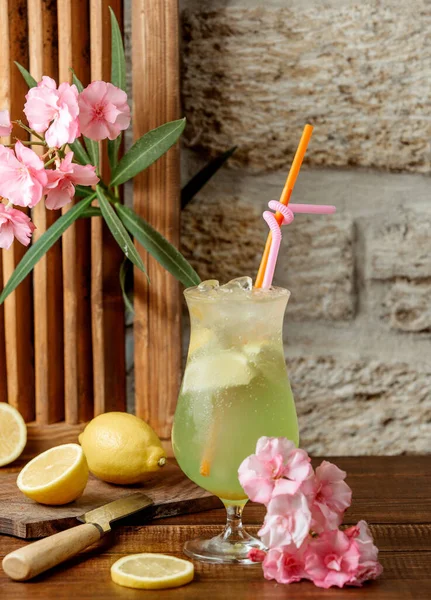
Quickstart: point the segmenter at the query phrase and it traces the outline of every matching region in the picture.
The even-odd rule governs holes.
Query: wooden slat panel
[[[93,359],[94,383],[94,410],[96,414],[113,410],[125,410],[126,404],[125,373],[125,337],[124,308],[119,281],[119,272],[123,258],[123,254],[112,237],[104,222],[99,218],[92,218],[92,288],[91,293],[92,309]],[[110,43],[111,45],[109,6],[115,11],[118,21],[122,24],[122,0],[112,0],[108,2],[101,0],[90,0],[91,58],[91,75],[93,80],[110,80]],[[102,143],[102,176],[109,177],[106,149],[106,143]]]
[[[8,399],[21,413],[26,421],[33,420],[35,414],[34,389],[33,340],[32,313],[32,276],[28,276],[6,300],[4,306]],[[15,59],[28,68],[27,25],[27,0],[1,0],[0,5],[0,105],[2,109],[9,108],[12,119],[21,119],[27,86],[13,62]],[[16,241],[10,250],[2,252],[3,272],[3,284],[7,281],[24,254],[26,249]],[[16,128],[12,134],[25,138],[21,131]]]
[[[63,345],[63,311],[61,242],[57,242],[35,266],[33,279],[34,301],[35,372],[36,420],[42,424],[60,421],[64,416],[64,384]],[[58,51],[56,3],[42,0],[28,0],[29,49],[30,53],[30,71],[38,82],[44,74],[58,81]],[[40,202],[33,210],[33,219],[36,229],[34,236],[35,242],[58,219],[60,212],[45,209],[44,202]],[[39,146],[33,148],[40,154],[44,153],[43,149]]]
[[[135,321],[134,326],[135,356],[136,413],[150,422],[161,438],[169,437],[178,393],[181,361],[180,324],[180,301],[179,284],[139,247],[148,269],[151,285],[147,284],[145,276],[135,268]],[[132,7],[133,95],[134,123],[134,134],[136,139],[148,131],[180,116],[179,86],[178,23],[178,0],[133,0]],[[179,246],[179,148],[172,149],[141,175],[134,179],[134,209],[175,245]]]
[[[27,424],[27,443],[24,452],[20,458],[26,461],[31,458],[44,451],[57,445],[68,443],[78,443],[78,437],[85,427],[84,423],[74,425],[61,422],[48,425],[41,425],[34,422]]]
[[[5,341],[4,313],[4,306],[0,304],[0,402],[7,402],[7,385],[6,364]],[[0,285],[2,285],[3,278],[2,259],[0,250]],[[1,19],[1,12],[0,17]]]
[[[65,414],[67,423],[74,424],[91,419],[93,415],[93,382],[92,359],[91,318],[91,224],[88,219],[80,219],[63,234],[63,279],[64,301],[64,353],[65,375]],[[90,44],[89,21],[89,0],[57,0],[58,12],[59,50],[59,77],[61,81],[71,81],[71,74],[68,68],[73,67],[85,87],[90,81]],[[70,209],[71,204],[63,208],[63,213]]]
[[[4,306],[0,304],[0,402],[7,402],[7,382],[6,363],[5,340],[4,312]],[[2,254],[0,249],[0,285],[2,285],[3,279]],[[1,12],[0,17],[1,19]]]

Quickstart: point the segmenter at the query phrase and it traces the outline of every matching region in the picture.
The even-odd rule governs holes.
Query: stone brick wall
[[[296,143],[297,133],[308,120],[316,126],[312,152],[307,159],[309,164],[320,166],[363,166],[428,173],[430,166],[429,142],[431,130],[429,103],[431,92],[431,6],[428,0],[364,0],[360,2],[345,0],[295,0],[255,2],[251,0],[199,1],[183,1],[184,64],[183,83],[184,106],[189,122],[188,139],[192,147],[214,151],[224,149],[234,143],[238,145],[237,162],[254,170],[285,169]]]
[[[316,128],[294,195],[297,202],[332,203],[338,207],[336,216],[314,217],[299,216],[285,231],[275,282],[292,290],[286,318],[286,358],[298,410],[303,446],[317,454],[382,454],[430,452],[431,433],[431,189],[430,180],[431,4],[425,0],[345,2],[224,0],[183,0],[183,102],[188,124],[183,177],[188,178],[208,157],[235,144],[240,146],[230,167],[219,174],[183,213],[183,250],[203,278],[229,279],[244,274],[255,276],[267,231],[260,215],[268,200],[278,198],[304,122],[311,122]]]

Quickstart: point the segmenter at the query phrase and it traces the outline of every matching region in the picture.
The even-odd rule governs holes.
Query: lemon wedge
[[[23,451],[27,440],[27,431],[25,423],[21,415],[16,408],[7,403],[0,403],[0,466],[6,465],[17,459]]]
[[[30,461],[21,471],[18,476],[17,483],[18,488],[28,497],[39,503],[51,505],[62,505],[73,501],[81,495],[87,483],[89,473],[87,463],[82,448],[77,444],[65,444],[50,449],[42,453]]]
[[[204,391],[244,385],[248,385],[256,374],[256,370],[243,353],[233,350],[223,350],[216,353],[189,361],[184,374],[183,387],[183,392],[194,391]]]
[[[145,589],[161,589],[177,587],[184,585],[192,581],[194,574],[194,566],[191,562],[168,555],[153,553],[144,553],[140,554],[129,555],[118,560],[111,566],[111,577],[113,581],[119,585],[126,587]]]

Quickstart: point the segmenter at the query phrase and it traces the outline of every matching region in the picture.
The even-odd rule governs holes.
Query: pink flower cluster
[[[73,161],[73,152],[64,153],[64,145],[73,143],[81,134],[95,141],[117,138],[130,124],[130,109],[127,103],[127,94],[110,83],[99,81],[92,82],[80,94],[75,86],[64,82],[58,86],[52,78],[44,76],[37,86],[28,90],[24,111],[32,131],[43,135],[48,151],[43,158],[17,140],[14,149],[0,144],[0,248],[9,248],[15,236],[23,245],[29,245],[34,227],[29,218],[21,211],[12,207],[34,208],[45,195],[48,209],[58,209],[71,202],[75,193],[75,185],[93,186],[99,181],[94,165],[80,165]],[[10,136],[12,129],[9,111],[0,111],[0,137]],[[50,165],[45,167],[44,159],[48,156]],[[7,204],[2,203],[2,199],[8,200]]]
[[[378,551],[365,521],[361,521],[355,526],[343,530],[339,529],[345,510],[350,506],[352,493],[345,481],[346,473],[330,462],[324,461],[314,472],[307,453],[295,447],[293,443],[285,438],[261,437],[257,444],[256,453],[245,459],[239,468],[239,480],[250,500],[264,504],[267,508],[267,514],[258,535],[269,551],[251,550],[249,557],[256,562],[262,562],[265,578],[286,584],[306,579],[311,580],[318,587],[327,588],[334,586],[342,587],[346,585],[361,586],[364,581],[378,577],[383,570],[378,560]]]
[[[123,130],[127,129],[130,123],[130,109],[127,103],[127,94],[123,91],[110,83],[99,81],[92,82],[79,94],[75,85],[63,83],[57,88],[56,82],[49,77],[44,76],[37,86],[29,90],[24,108],[30,127],[39,133],[44,133],[46,141],[50,147],[60,147],[65,144],[74,142],[78,136],[82,134],[92,140],[99,141],[107,138],[114,140]]]
[[[95,172],[95,167],[88,165],[83,166],[72,162],[74,153],[69,151],[63,160],[59,161],[56,169],[52,170],[46,170],[48,180],[44,190],[46,197],[45,205],[49,209],[58,209],[69,203],[72,199],[75,193],[75,185],[80,185],[89,186],[97,184],[99,179]]]

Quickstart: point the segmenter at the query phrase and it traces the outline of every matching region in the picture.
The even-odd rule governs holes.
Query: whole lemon
[[[147,474],[158,471],[166,462],[166,454],[157,435],[145,421],[133,415],[122,412],[110,412],[99,415],[89,422],[79,437],[79,441],[86,457],[89,469],[94,475],[104,481],[119,484],[132,484],[144,480]]]

